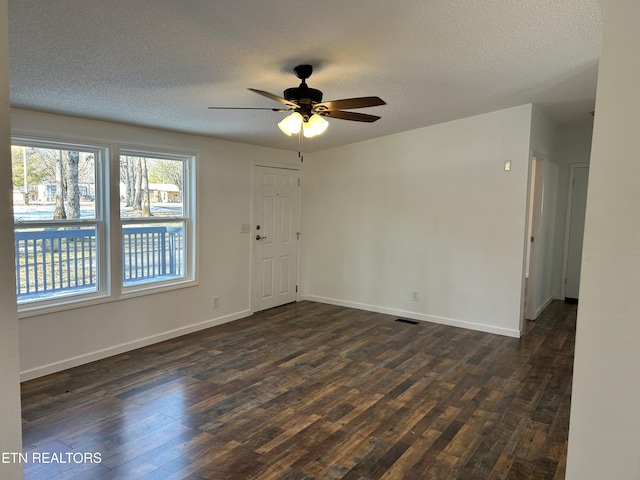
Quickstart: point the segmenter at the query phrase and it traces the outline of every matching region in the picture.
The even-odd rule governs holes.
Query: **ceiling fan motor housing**
[[[284,98],[290,101],[293,101],[300,104],[309,103],[320,103],[322,100],[323,92],[317,89],[309,88],[304,82],[299,85],[301,86],[289,88],[284,91]]]
[[[295,110],[302,115],[305,122],[308,121],[312,114],[312,108],[314,104],[321,102],[323,93],[319,90],[308,87],[304,81],[302,82],[299,87],[294,87],[286,89],[283,96],[287,100],[294,102],[300,106],[300,108]]]

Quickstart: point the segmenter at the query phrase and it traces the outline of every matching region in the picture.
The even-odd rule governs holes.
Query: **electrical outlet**
[[[418,300],[418,291],[412,291],[411,294],[411,300],[417,302]]]
[[[212,306],[214,309],[219,307],[219,298],[218,296],[214,296],[213,298],[212,296]]]

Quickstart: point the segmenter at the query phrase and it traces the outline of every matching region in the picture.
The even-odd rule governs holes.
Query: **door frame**
[[[253,161],[251,167],[252,182],[251,183],[250,208],[250,231],[249,238],[250,244],[249,287],[249,309],[252,314],[255,313],[254,294],[255,252],[255,243],[253,240],[253,234],[255,231],[255,215],[254,208],[256,184],[256,167],[262,167],[297,171],[300,182],[298,200],[298,231],[300,234],[296,249],[296,285],[298,286],[295,297],[297,303],[301,298],[301,259],[302,219],[302,170],[300,165],[280,162],[257,161]]]
[[[536,300],[536,292],[538,272],[539,250],[542,228],[542,221],[544,208],[545,170],[545,155],[533,150],[530,155],[529,170],[526,224],[525,253],[523,275],[523,295],[521,321],[521,330],[523,330],[525,320],[535,320],[538,315]],[[528,286],[525,290],[525,281]],[[533,236],[534,241],[530,242]],[[524,307],[526,301],[526,310]]]
[[[565,224],[565,231],[563,255],[562,277],[561,285],[560,298],[564,300],[566,297],[566,282],[568,270],[569,238],[571,226],[571,217],[573,204],[573,200],[575,172],[577,168],[585,168],[589,169],[590,165],[589,163],[578,163],[570,165],[569,183],[567,205]]]

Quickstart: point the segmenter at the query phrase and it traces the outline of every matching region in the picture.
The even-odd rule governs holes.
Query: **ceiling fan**
[[[283,97],[261,90],[249,88],[253,92],[271,99],[284,105],[284,107],[276,108],[248,107],[207,107],[211,109],[235,109],[268,110],[279,112],[293,112],[277,125],[288,136],[302,131],[305,137],[311,137],[321,133],[328,127],[328,122],[321,117],[335,118],[345,120],[363,122],[374,122],[381,118],[378,116],[347,111],[347,110],[378,106],[387,104],[383,100],[375,96],[351,98],[322,102],[323,91],[308,87],[306,81],[311,75],[314,68],[310,65],[299,65],[294,68],[294,73],[301,81],[299,86],[286,89],[283,93]]]

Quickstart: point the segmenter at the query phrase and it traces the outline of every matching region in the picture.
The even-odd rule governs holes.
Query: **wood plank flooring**
[[[22,387],[25,480],[39,479],[192,479],[346,479],[564,479],[574,345],[576,306],[554,301],[536,322],[529,322],[521,340],[423,322],[415,325],[399,322],[392,316],[309,302],[301,302],[272,309],[240,320],[24,383]]]

